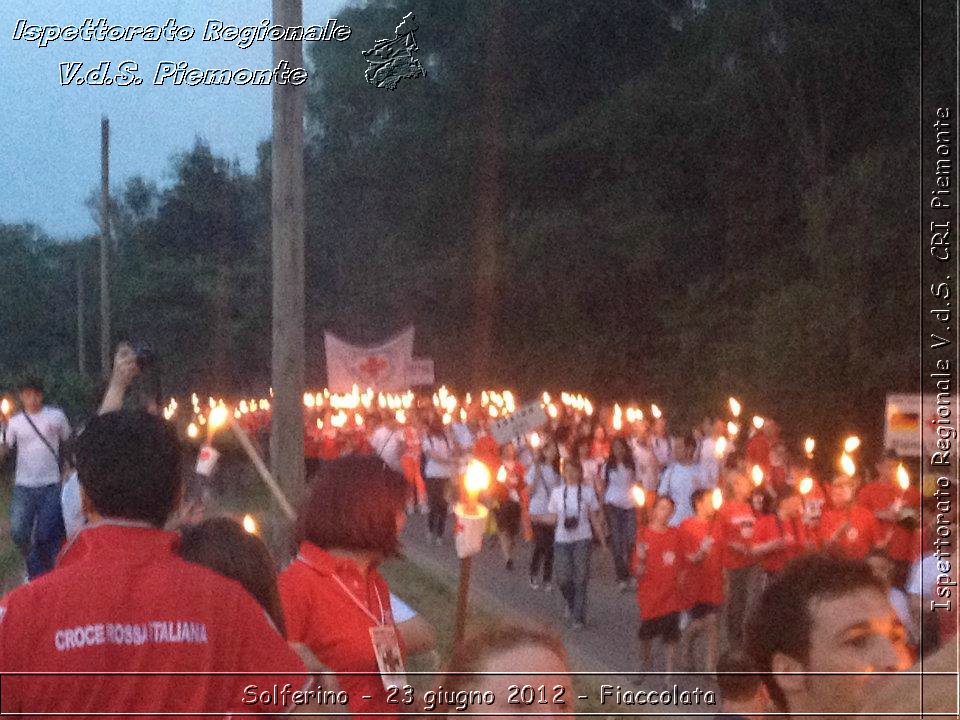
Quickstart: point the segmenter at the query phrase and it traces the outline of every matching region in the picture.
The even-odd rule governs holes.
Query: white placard
[[[510,416],[496,420],[490,426],[490,433],[499,444],[505,444],[539,428],[548,422],[547,414],[539,401],[534,401],[523,406]]]

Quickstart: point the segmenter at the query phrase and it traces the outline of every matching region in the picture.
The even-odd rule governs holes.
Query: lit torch
[[[646,495],[644,489],[639,485],[634,485],[631,490],[632,496],[634,501],[638,507],[644,507],[646,503]]]
[[[728,401],[731,412],[734,418],[739,418],[741,411],[741,405],[739,401],[733,397],[730,397]]]
[[[259,535],[259,529],[258,524],[253,516],[249,514],[245,514],[243,517],[242,522],[243,529],[248,533],[252,535]]]
[[[755,487],[759,487],[763,484],[764,478],[764,473],[762,468],[758,465],[754,465],[752,468],[751,473],[752,480]]]
[[[808,459],[812,459],[815,447],[815,439],[812,437],[807,437],[804,442],[804,450],[805,454]]]

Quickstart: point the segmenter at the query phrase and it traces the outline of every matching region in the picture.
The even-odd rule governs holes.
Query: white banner
[[[408,387],[425,386],[431,386],[435,384],[434,361],[430,358],[413,358],[407,366],[406,371],[406,382]]]
[[[499,444],[505,444],[545,425],[549,421],[540,401],[535,401],[525,405],[508,417],[499,419],[490,424],[490,433]]]
[[[345,342],[329,332],[325,332],[325,347],[328,387],[333,392],[349,392],[355,384],[362,390],[368,387],[381,391],[394,392],[407,389],[407,370],[413,358],[414,330],[411,326],[381,345],[370,347],[361,347]]]

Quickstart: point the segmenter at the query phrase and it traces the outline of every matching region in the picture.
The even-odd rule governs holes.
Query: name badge
[[[386,690],[406,685],[405,671],[396,631],[393,625],[379,625],[370,628],[371,639],[383,685]]]

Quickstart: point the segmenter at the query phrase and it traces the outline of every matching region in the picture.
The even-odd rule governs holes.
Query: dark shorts
[[[680,640],[679,613],[669,613],[671,614],[648,620],[643,620],[638,631],[638,638],[641,640],[651,640],[657,637],[662,637],[665,642],[670,643],[676,643]]]
[[[698,620],[713,614],[719,613],[722,606],[709,603],[697,603],[690,609],[690,616],[692,620]]]
[[[519,531],[521,515],[520,503],[508,500],[500,504],[494,512],[498,530],[510,536],[516,536]]]

